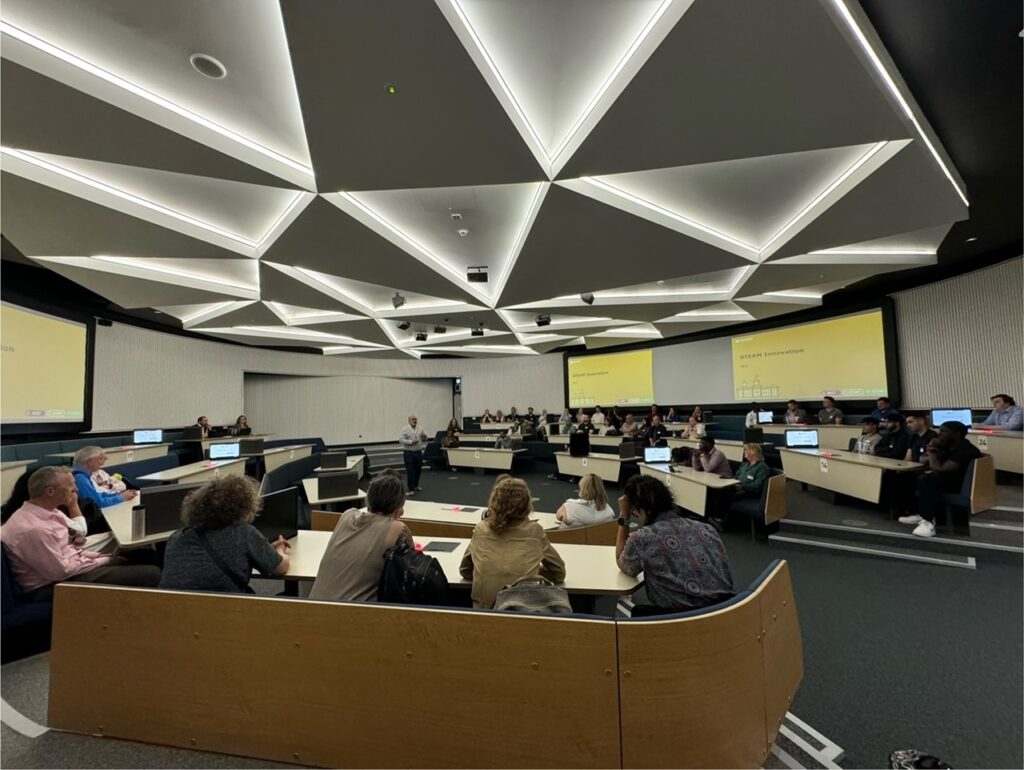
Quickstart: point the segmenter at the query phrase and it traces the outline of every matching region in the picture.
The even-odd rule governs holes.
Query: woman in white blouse
[[[556,517],[559,521],[561,527],[582,526],[611,520],[615,518],[615,513],[609,503],[602,479],[595,474],[589,473],[581,478],[579,485],[579,498],[567,500],[556,512]]]

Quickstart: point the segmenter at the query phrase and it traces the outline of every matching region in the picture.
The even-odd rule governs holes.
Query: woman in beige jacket
[[[536,521],[530,521],[529,516],[532,511],[532,497],[526,482],[510,477],[497,480],[489,500],[487,517],[476,525],[471,541],[460,567],[462,578],[472,579],[472,596],[475,607],[489,608],[493,606],[497,594],[502,588],[524,578],[544,577],[556,583],[563,582],[566,574],[564,562],[549,541],[541,525]]]

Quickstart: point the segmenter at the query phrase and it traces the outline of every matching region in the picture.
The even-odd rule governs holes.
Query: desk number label
[[[294,450],[290,450],[289,459],[294,459],[295,453],[295,451]]]
[[[134,454],[134,450],[128,450],[126,453],[126,461],[130,462],[133,461]]]
[[[216,477],[220,475],[220,468],[218,467],[216,468],[214,468],[214,476]]]
[[[829,473],[829,462],[827,458],[823,457],[819,459],[819,465],[821,473]]]
[[[588,463],[588,459],[586,458],[582,458],[582,462],[581,463],[583,467],[587,467]]]
[[[480,452],[478,451],[474,451],[474,459],[479,459],[480,457]]]
[[[981,434],[978,438],[978,447],[983,451],[987,451],[988,447],[988,437]]]

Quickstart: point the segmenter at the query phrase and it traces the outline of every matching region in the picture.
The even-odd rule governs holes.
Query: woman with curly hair
[[[249,477],[231,476],[212,481],[188,494],[182,505],[182,520],[185,526],[171,537],[167,545],[160,587],[172,589],[253,593],[248,583],[254,568],[266,577],[286,575],[289,565],[288,542],[281,536],[272,545],[251,523],[261,505],[255,481]]]
[[[472,596],[475,607],[489,608],[493,606],[497,593],[504,587],[524,578],[544,577],[556,583],[563,582],[566,574],[564,562],[549,541],[541,525],[528,519],[532,511],[532,496],[527,484],[519,479],[508,477],[498,479],[491,493],[486,517],[476,525],[468,548],[460,566],[462,578],[472,579]]]

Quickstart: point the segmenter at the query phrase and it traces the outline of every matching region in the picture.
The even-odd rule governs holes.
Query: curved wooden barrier
[[[475,611],[176,592],[69,583],[56,587],[50,679],[49,725],[61,730],[325,767],[761,767],[802,676],[801,640],[787,564],[779,561],[733,601],[710,611],[646,620],[547,617]]]

